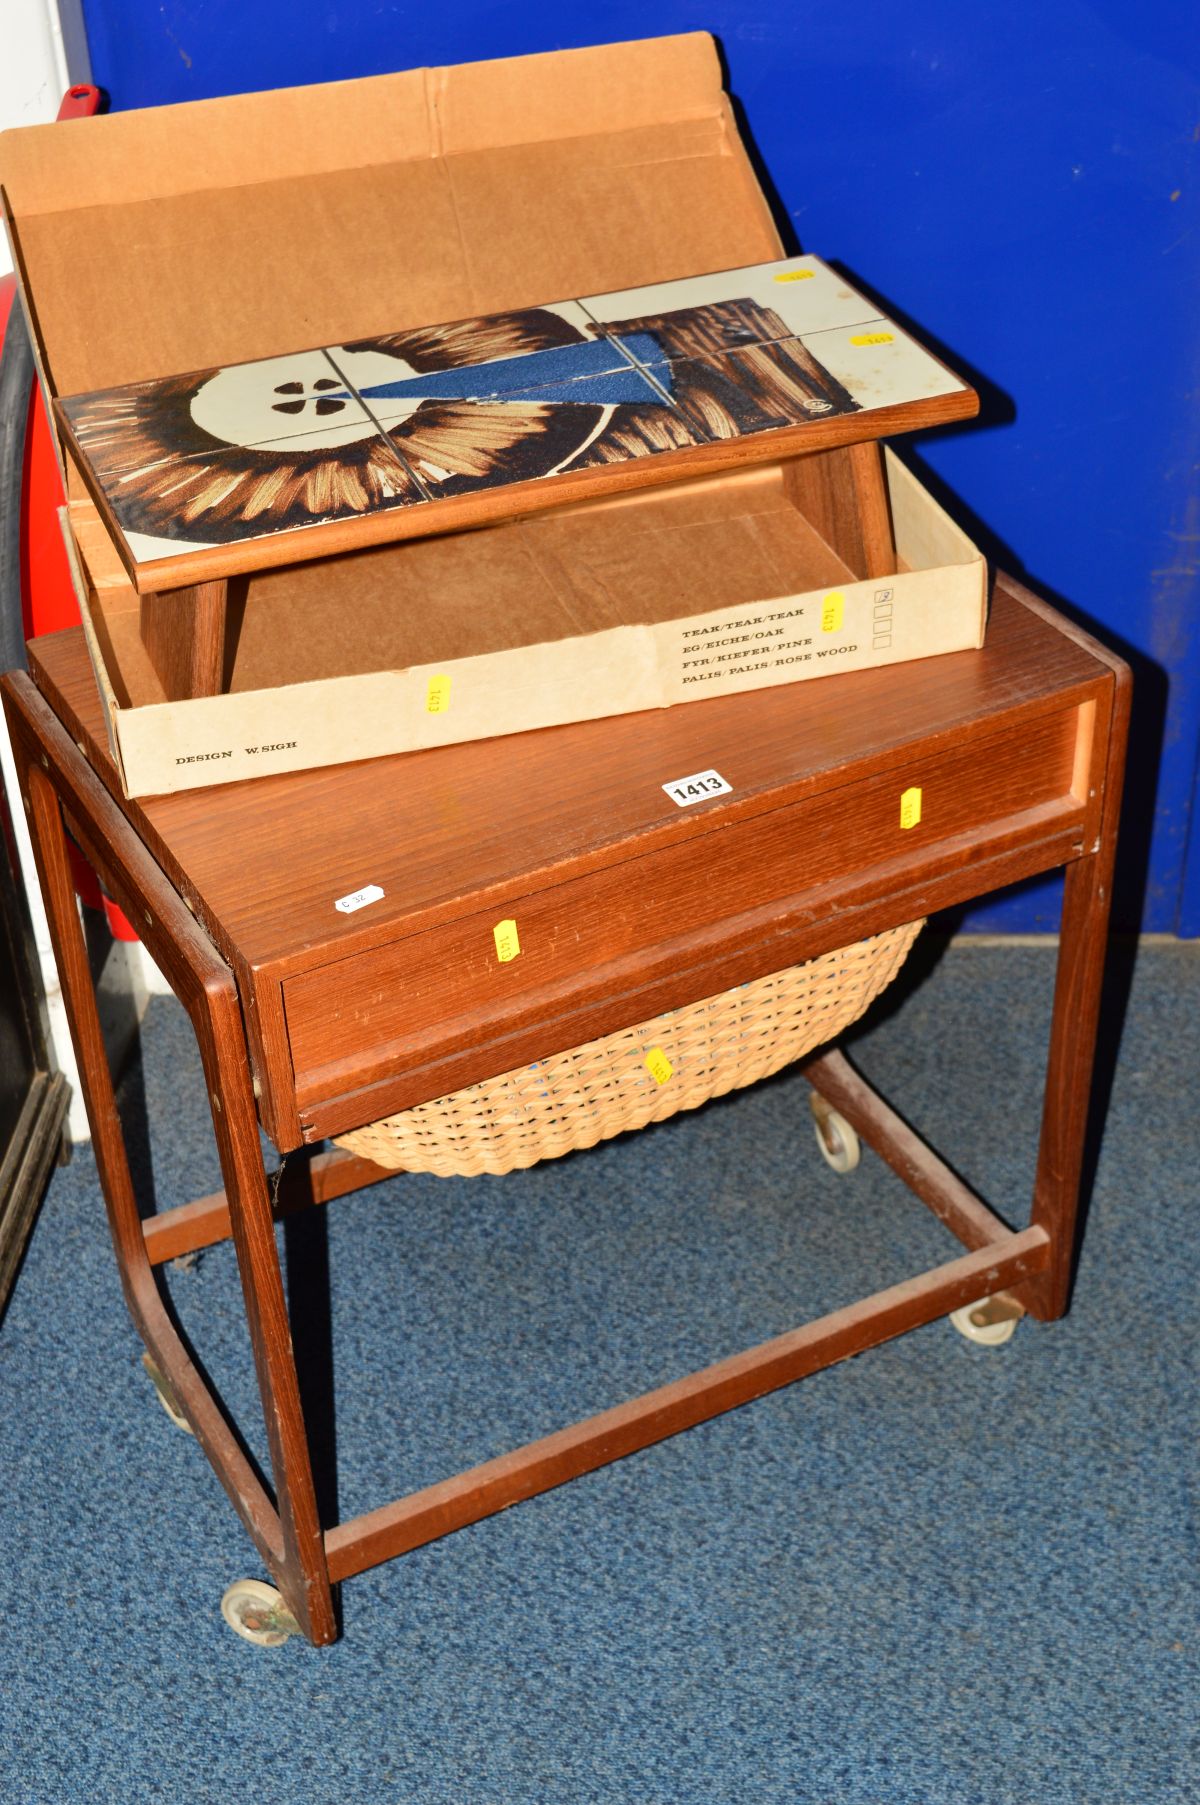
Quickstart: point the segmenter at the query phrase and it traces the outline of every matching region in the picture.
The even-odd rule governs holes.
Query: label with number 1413
[[[711,769],[678,779],[661,786],[667,795],[680,807],[686,807],[713,796],[731,792],[732,786],[717,772]]]

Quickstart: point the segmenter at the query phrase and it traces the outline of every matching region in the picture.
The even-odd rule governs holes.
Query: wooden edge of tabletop
[[[73,463],[97,509],[130,580],[139,594],[153,593],[388,544],[456,532],[581,501],[787,459],[972,418],[979,414],[979,395],[966,385],[950,393],[884,408],[819,419],[743,437],[665,452],[593,469],[571,471],[462,496],[414,503],[351,519],[330,521],[231,544],[190,551],[144,563],[137,562],[111,509],[106,493],[79,442],[60,400],[53,401],[55,416],[69,443]]]

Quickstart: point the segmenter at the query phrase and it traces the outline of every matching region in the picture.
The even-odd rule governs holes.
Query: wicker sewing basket
[[[453,1176],[506,1173],[660,1120],[769,1075],[835,1037],[854,1021],[897,974],[922,924],[920,920],[670,1012],[336,1137],[338,1145],[385,1167]]]

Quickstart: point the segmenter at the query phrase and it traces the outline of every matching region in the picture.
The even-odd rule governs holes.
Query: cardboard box
[[[888,484],[901,571],[860,581],[796,506],[780,466],[667,488],[479,530],[251,576],[237,600],[227,694],[168,702],[139,635],[139,600],[86,504],[74,505],[74,529],[91,558],[75,560],[86,627],[106,708],[113,753],[129,795],[153,794],[623,713],[981,645],[986,595],[984,562],[970,542],[889,452]]]
[[[5,134],[0,151],[5,210],[43,380],[50,395],[69,395],[272,354],[289,345],[333,343],[542,302],[546,297],[620,290],[770,260],[782,249],[736,129],[711,38],[694,35],[203,102]],[[61,445],[95,660],[128,793],[144,794],[626,711],[981,642],[983,561],[905,472],[888,465],[900,574],[869,580],[837,519],[813,508],[788,465],[720,476],[565,507],[531,519],[242,575],[231,582],[226,694],[167,703],[138,635],[139,603]]]

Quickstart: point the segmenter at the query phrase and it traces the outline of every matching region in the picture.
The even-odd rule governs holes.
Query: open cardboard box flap
[[[47,390],[64,395],[427,324],[762,261],[780,254],[780,243],[736,130],[711,37],[690,35],[248,95],[19,130],[0,135],[0,187]]]

